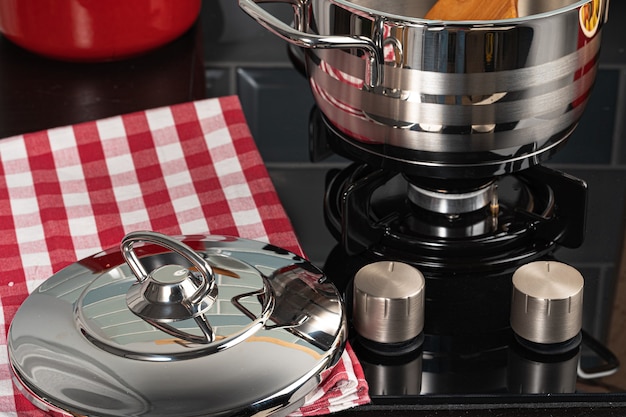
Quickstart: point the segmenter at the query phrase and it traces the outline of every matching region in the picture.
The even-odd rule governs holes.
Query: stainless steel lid
[[[340,357],[346,338],[346,320],[341,298],[337,290],[318,269],[295,254],[261,242],[218,236],[187,236],[174,239],[152,232],[134,232],[124,238],[120,249],[107,250],[71,265],[51,277],[30,295],[15,315],[9,333],[9,357],[18,387],[36,405],[69,415],[121,416],[285,415],[303,403],[304,397],[318,385],[321,372],[333,366]]]

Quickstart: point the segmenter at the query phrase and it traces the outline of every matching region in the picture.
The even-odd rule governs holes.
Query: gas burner
[[[419,178],[404,176],[407,181],[407,200],[415,206],[414,215],[407,219],[406,224],[416,235],[421,235],[458,238],[478,236],[494,231],[497,227],[499,214],[498,183],[495,179],[466,181],[461,184],[457,181],[444,181],[425,178]]]
[[[482,180],[438,181],[413,177],[356,163],[342,170],[330,174],[324,204],[327,226],[340,243],[327,259],[324,269],[338,287],[349,289],[351,277],[364,265],[383,260],[399,261],[413,265],[423,273],[427,282],[426,316],[438,319],[427,323],[427,344],[432,343],[458,353],[468,346],[478,349],[486,343],[485,351],[507,343],[509,335],[508,313],[510,309],[511,275],[520,265],[541,259],[549,259],[558,246],[576,247],[582,243],[586,203],[586,186],[584,182],[541,166],[512,175]],[[429,204],[416,204],[425,190]],[[450,204],[450,199],[463,200],[463,204]]]
[[[330,177],[325,198],[325,214],[328,227],[348,254],[356,254],[366,251],[380,254],[386,258],[407,261],[441,276],[462,269],[480,271],[509,267],[534,260],[551,252],[556,245],[574,248],[582,244],[586,203],[586,183],[561,173],[539,166],[508,176],[480,179],[446,181],[411,176],[362,164],[354,164]]]
[[[465,181],[461,184],[457,181],[448,181],[406,176],[408,183],[408,199],[417,206],[429,211],[453,216],[478,210],[488,205],[492,206],[495,211],[498,205],[497,188],[497,183],[494,178],[481,181]]]
[[[574,248],[582,244],[586,204],[586,183],[565,174],[540,166],[506,176],[478,179],[443,180],[419,177],[356,163],[329,174],[324,205],[327,225],[339,242],[327,258],[324,268],[327,275],[344,294],[349,318],[357,312],[353,298],[354,278],[365,266],[382,261],[404,262],[415,267],[425,276],[425,291],[423,336],[416,350],[400,350],[401,355],[384,353],[384,349],[373,349],[351,330],[351,340],[361,361],[375,401],[386,401],[390,398],[444,396],[448,399],[461,395],[559,394],[575,392],[579,360],[583,351],[605,367],[580,370],[584,375],[600,375],[607,369],[614,371],[619,363],[614,355],[583,331],[565,344],[547,344],[539,349],[520,343],[510,324],[511,310],[512,276],[521,266],[538,260],[554,261],[556,250],[561,246]]]

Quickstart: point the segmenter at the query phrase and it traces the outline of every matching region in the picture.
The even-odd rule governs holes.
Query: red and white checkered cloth
[[[12,384],[6,345],[6,335],[13,315],[29,293],[54,273],[69,264],[107,248],[118,246],[123,235],[134,230],[153,230],[172,235],[200,233],[237,236],[269,242],[301,255],[301,249],[249,131],[237,97],[232,96],[188,103],[134,113],[0,140],[0,324],[0,416],[45,416],[18,393]],[[348,346],[339,363],[301,410],[300,415],[318,415],[370,402],[361,367]]]

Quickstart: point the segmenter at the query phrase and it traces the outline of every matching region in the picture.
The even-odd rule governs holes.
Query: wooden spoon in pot
[[[462,20],[495,20],[513,18],[518,17],[517,4],[517,0],[438,0],[425,16],[425,19],[457,21]]]

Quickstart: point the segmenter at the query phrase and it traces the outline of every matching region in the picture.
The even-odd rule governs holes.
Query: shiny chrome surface
[[[514,332],[525,340],[541,344],[552,344],[565,342],[575,337],[580,333],[582,326],[583,295],[584,279],[576,269],[563,263],[552,261],[538,261],[524,265],[517,269],[513,275],[513,290],[511,306],[511,326]]]
[[[334,365],[341,355],[346,338],[345,314],[339,293],[318,269],[296,255],[264,243],[220,236],[190,236],[179,238],[212,266],[218,293],[210,308],[197,317],[169,322],[142,319],[129,310],[126,304],[126,292],[138,282],[129,266],[123,263],[119,249],[108,250],[71,265],[50,278],[31,294],[16,313],[9,332],[9,356],[16,383],[37,406],[53,408],[66,415],[132,416],[227,416],[286,415],[302,404],[305,396],[318,385],[321,372]],[[183,256],[153,245],[142,245],[133,249],[142,265],[149,272],[167,265],[178,265],[189,271],[195,267]],[[209,339],[202,323],[209,325],[212,335]]]
[[[256,5],[255,0],[242,0],[238,2],[242,9],[266,28],[278,36],[296,46],[304,48],[318,49],[355,48],[368,55],[367,68],[364,72],[370,85],[379,85],[382,76],[381,71],[384,60],[380,49],[368,36],[329,36],[303,32],[307,19],[301,8],[295,8],[295,28],[291,27]],[[291,0],[279,0],[275,1],[291,3]],[[260,0],[257,2],[272,2]]]
[[[519,0],[518,6],[522,14],[520,18],[485,22],[453,22],[431,21],[421,18],[435,1],[387,2],[372,0],[307,0],[296,6],[296,27],[292,28],[272,18],[252,0],[239,0],[241,7],[263,25],[288,41],[306,48],[306,63],[315,100],[324,114],[340,131],[364,144],[389,146],[420,152],[406,156],[407,160],[420,165],[426,170],[434,166],[444,175],[464,177],[476,175],[470,168],[485,167],[491,172],[480,172],[485,176],[517,171],[541,162],[557,151],[575,128],[582,114],[595,79],[602,31],[608,10],[607,0],[598,1],[598,25],[590,31],[582,23],[581,9],[593,0]],[[360,44],[347,49],[349,38]],[[371,151],[386,156],[385,147]]]
[[[206,260],[186,245],[167,236],[152,232],[132,232],[125,236],[121,244],[121,249],[123,257],[138,281],[127,291],[127,304],[131,311],[143,318],[159,322],[167,322],[199,317],[211,307],[217,295],[217,288],[212,269]],[[180,265],[164,265],[147,274],[133,249],[134,244],[139,242],[148,242],[162,246],[184,257],[198,271],[200,279],[198,284],[194,283],[195,278],[188,269]],[[207,330],[211,327],[206,324]]]
[[[493,203],[497,205],[497,189],[495,180],[477,189],[464,192],[458,191],[438,190],[428,189],[409,183],[407,196],[409,200],[419,207],[433,212],[445,214],[456,214],[472,212]]]
[[[412,266],[402,262],[382,261],[363,266],[356,274],[354,279],[353,302],[353,324],[358,334],[369,340],[380,343],[399,343],[408,341],[416,337],[422,332],[424,325],[424,295],[425,279],[421,272]]]

